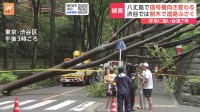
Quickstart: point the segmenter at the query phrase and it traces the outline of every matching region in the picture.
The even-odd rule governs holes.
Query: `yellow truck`
[[[97,74],[97,72],[92,72],[91,70],[93,69],[89,68],[85,68],[87,69],[77,70],[77,72],[73,73],[65,74],[61,75],[61,76],[60,80],[63,86],[66,86],[68,84],[72,85],[73,84],[82,84],[80,85],[90,84],[95,81],[95,78]],[[75,58],[83,54],[83,52],[78,51],[74,51],[73,54],[73,58]],[[77,64],[77,65],[90,63],[90,60],[85,60],[84,62]],[[64,60],[65,62],[70,60],[70,58],[65,58]]]

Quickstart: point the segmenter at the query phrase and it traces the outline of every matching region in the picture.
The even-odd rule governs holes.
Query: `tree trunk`
[[[89,8],[93,10],[90,11],[90,17],[88,18],[90,19],[89,22],[88,30],[89,28],[88,33],[89,48],[87,49],[91,50],[94,44],[93,41],[94,43],[93,39],[94,40],[93,36],[94,30],[93,28],[94,22],[93,23],[94,18],[95,14],[94,16],[94,11],[93,4],[89,6],[92,8]]]
[[[136,20],[133,24],[132,23],[130,27],[129,25],[128,32],[129,30],[128,35],[130,35],[139,31],[138,24],[136,24],[138,20]],[[139,55],[140,54],[140,50],[137,48],[138,49],[134,49],[128,52],[129,55]],[[129,60],[131,59],[127,59],[128,62],[131,63],[136,63],[134,64],[139,63],[139,60],[136,58],[134,59]],[[131,45],[131,44],[139,42],[140,39],[136,39],[132,42],[127,44],[130,45]]]
[[[74,32],[73,36],[74,35],[72,39],[73,39],[73,51],[76,50],[77,50],[77,43],[78,45],[77,40],[77,24],[78,26],[77,22],[78,24],[78,19],[76,15],[74,17],[74,27],[73,28]]]
[[[98,22],[99,22],[96,17],[98,16],[95,14],[94,4],[91,4],[90,7],[90,13],[89,17],[90,21],[89,19],[88,33],[89,45],[89,50],[94,49],[92,48],[96,47],[96,42],[97,34],[96,36],[98,29],[97,27],[96,29],[95,19],[97,23]],[[95,59],[95,57],[92,58]]]
[[[8,69],[8,49],[6,46],[3,50],[3,69]],[[4,36],[3,41],[5,45],[6,43],[5,36],[6,22],[6,18],[3,14],[2,16],[2,20],[3,28],[3,38]]]
[[[77,50],[77,46],[78,42],[77,43],[78,38],[77,40],[78,37],[77,34],[78,36],[77,32],[78,34],[77,28],[78,30],[78,17],[79,16],[75,15],[73,17],[74,24],[73,22],[73,39],[72,37],[73,45],[73,51]],[[75,0],[75,4],[76,3],[80,0]]]
[[[16,68],[16,55],[17,57],[16,50],[16,41],[14,41],[13,54],[13,70],[17,69]],[[18,28],[16,26],[16,12],[15,13],[14,16],[14,22],[13,20],[14,24],[14,29]],[[15,2],[14,8],[15,10],[16,11],[16,0],[14,0],[14,4]]]
[[[32,4],[34,13],[34,28],[37,29],[37,40],[40,40],[38,38],[39,32],[38,19],[38,15],[40,4],[40,0],[37,1],[37,5],[35,0],[32,0]],[[34,41],[33,51],[33,55],[32,60],[31,69],[34,69],[36,66],[37,57],[37,53],[38,41]]]
[[[50,29],[51,33],[50,46],[50,61],[49,66],[50,68],[54,66],[55,52],[55,7],[56,1],[55,0],[51,0],[51,16],[50,20],[51,24],[51,31]]]
[[[83,30],[80,31],[82,31],[81,35],[82,33],[82,38],[81,36],[82,40],[81,43],[82,51],[86,51],[85,46],[85,35],[87,28],[88,21],[87,23],[88,16],[84,16],[83,23]],[[79,22],[79,24],[80,24],[80,23]]]

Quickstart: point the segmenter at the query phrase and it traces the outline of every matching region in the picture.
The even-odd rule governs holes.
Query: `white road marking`
[[[75,102],[77,101],[74,100],[69,100],[65,101],[54,106],[44,109],[45,110],[56,110],[62,108]]]
[[[69,91],[59,94],[53,96],[43,99],[44,100],[48,100],[56,97],[70,93],[78,90],[84,89],[86,87],[83,87]]]
[[[57,100],[47,100],[33,105],[31,105],[20,109],[23,110],[30,110],[43,106],[56,101]]]
[[[4,101],[6,102],[1,102],[0,105],[2,105],[14,102],[15,101]]]
[[[177,107],[174,105],[153,105],[153,107]],[[148,106],[147,104],[146,107]]]
[[[19,106],[24,105],[35,101],[37,100],[27,100],[23,102],[21,102],[20,101]],[[14,104],[10,104],[12,105],[5,106],[0,108],[0,110],[4,110],[12,108],[14,108]]]
[[[165,108],[170,107],[170,108],[173,107],[178,107],[175,105],[155,105],[157,104],[153,105],[153,107],[167,107]],[[148,105],[145,105],[145,107],[148,107]],[[134,106],[138,106],[140,105],[136,105]]]
[[[70,111],[81,111],[95,103],[96,102],[94,102],[87,101],[69,110]]]

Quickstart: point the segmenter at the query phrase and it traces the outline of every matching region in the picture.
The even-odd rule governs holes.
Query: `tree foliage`
[[[159,47],[159,46],[155,44],[153,49],[147,47],[148,51],[150,52],[151,56],[156,57],[158,57],[159,60],[162,64],[162,66],[167,66],[172,63],[173,63],[173,58],[171,54],[170,53],[172,52],[167,52],[172,49],[166,50],[165,48]]]

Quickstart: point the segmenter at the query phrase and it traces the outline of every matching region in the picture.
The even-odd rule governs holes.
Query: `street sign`
[[[116,46],[116,49],[120,50],[119,57],[119,66],[122,66],[121,58],[121,54],[122,52],[121,51],[122,49],[126,49],[126,45],[125,45],[124,41],[119,41]]]
[[[116,49],[120,50],[118,49],[126,49],[126,45],[125,45],[124,41],[121,41],[117,43],[116,48]]]

